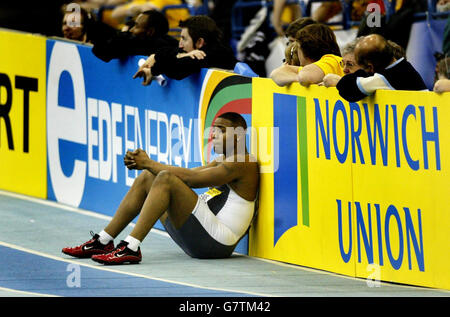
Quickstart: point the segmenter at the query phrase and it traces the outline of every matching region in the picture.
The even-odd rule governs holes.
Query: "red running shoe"
[[[142,259],[140,248],[135,252],[127,247],[128,242],[124,241],[121,241],[114,250],[107,254],[103,254],[93,255],[91,258],[92,260],[102,264],[109,265],[116,265],[125,263],[138,264]]]
[[[63,253],[74,257],[81,258],[89,258],[94,255],[108,253],[114,250],[114,244],[111,240],[107,245],[103,245],[99,240],[99,234],[94,234],[91,230],[92,239],[78,246],[72,247],[67,247],[62,249]]]

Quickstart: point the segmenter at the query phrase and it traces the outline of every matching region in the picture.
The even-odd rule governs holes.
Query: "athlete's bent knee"
[[[137,182],[143,183],[147,183],[148,181],[152,181],[154,179],[154,175],[150,172],[146,170],[143,170],[138,176],[136,179]]]
[[[155,182],[161,183],[168,184],[170,183],[174,176],[172,173],[166,170],[163,170],[158,173],[156,177]]]

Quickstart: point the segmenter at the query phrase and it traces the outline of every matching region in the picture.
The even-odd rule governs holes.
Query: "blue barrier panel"
[[[408,59],[421,75],[428,89],[433,91],[436,61],[433,55],[436,52],[442,52],[442,46],[443,36],[446,20],[428,19],[428,20],[417,22],[413,24],[407,50],[407,55]]]
[[[123,156],[127,150],[141,148],[146,149],[152,159],[165,163],[187,167],[200,166],[200,159],[194,160],[194,144],[197,140],[197,127],[196,122],[202,75],[194,76],[182,81],[169,80],[166,87],[161,87],[155,82],[146,88],[131,78],[136,71],[139,57],[132,57],[124,61],[115,60],[108,63],[102,62],[93,55],[89,47],[51,40],[47,41],[47,65],[48,85],[47,96],[49,192],[47,198],[71,205],[112,215],[138,173],[137,171],[128,171],[123,163]]]

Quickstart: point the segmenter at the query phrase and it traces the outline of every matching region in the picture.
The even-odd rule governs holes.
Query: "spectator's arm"
[[[141,13],[142,12],[152,9],[159,10],[159,8],[150,3],[145,3],[141,4],[135,3],[129,3],[131,4],[126,4],[118,6],[111,11],[111,17],[116,20],[120,23],[124,22],[128,17],[134,17]]]
[[[450,79],[441,79],[437,81],[436,80],[433,91],[437,93],[450,92]]]
[[[321,68],[316,65],[312,64],[309,64],[301,69],[298,73],[298,80],[301,85],[307,87],[312,84],[317,84],[321,82],[322,82],[323,78],[324,78],[325,74]]]
[[[341,97],[348,101],[353,102],[358,101],[364,98],[370,94],[363,89],[362,91],[358,85],[358,78],[362,78],[368,74],[361,70],[358,70],[357,72],[343,76],[339,81],[336,86],[338,90]]]
[[[187,56],[180,58],[177,57],[177,51],[170,47],[168,48],[163,48],[159,49],[155,55],[155,63],[152,68],[152,74],[156,76],[160,74],[163,74],[170,78],[180,80],[194,73],[198,72],[203,68],[208,67],[208,57],[207,53],[203,59],[191,58],[191,56]]]
[[[283,65],[277,68],[271,72],[270,77],[277,85],[282,87],[290,84],[297,81],[297,75],[299,68],[298,66],[295,66],[284,64]]]
[[[325,75],[323,79],[323,85],[326,87],[336,87],[337,84],[341,78],[339,75],[330,73],[330,74]]]

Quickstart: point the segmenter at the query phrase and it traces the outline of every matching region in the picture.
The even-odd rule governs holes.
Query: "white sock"
[[[115,238],[111,237],[108,233],[103,230],[99,233],[99,241],[104,245],[106,245]]]
[[[125,241],[129,243],[128,244],[127,247],[133,251],[136,252],[138,249],[140,245],[141,241],[129,235],[125,238],[124,242]]]

